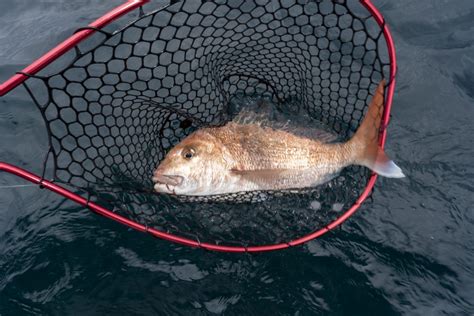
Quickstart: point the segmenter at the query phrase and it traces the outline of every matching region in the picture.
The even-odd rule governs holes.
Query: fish
[[[222,126],[202,128],[193,132],[171,149],[154,171],[152,178],[154,191],[160,193],[189,196],[204,196],[228,194],[240,192],[297,189],[315,187],[333,179],[344,168],[351,165],[365,166],[381,176],[393,178],[401,178],[405,176],[402,170],[390,159],[379,145],[379,131],[384,108],[384,95],[385,81],[382,80],[375,91],[365,117],[352,138],[345,142],[334,142],[334,137],[324,136],[315,138],[293,133],[291,129],[277,128],[257,122],[242,122],[238,120],[231,121]]]

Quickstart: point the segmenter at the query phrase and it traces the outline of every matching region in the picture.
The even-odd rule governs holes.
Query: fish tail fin
[[[382,80],[378,86],[369,106],[366,115],[357,131],[353,137],[348,143],[352,150],[353,156],[352,163],[368,167],[369,168],[378,174],[386,177],[397,178],[405,177],[402,171],[386,154],[383,149],[379,146],[378,142],[379,130],[383,113],[384,105],[384,94],[385,80]]]

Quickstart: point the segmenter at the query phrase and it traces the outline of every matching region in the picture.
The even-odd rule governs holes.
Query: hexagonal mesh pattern
[[[55,180],[88,192],[95,199],[137,221],[182,235],[213,241],[237,240],[243,244],[286,241],[325,226],[337,216],[334,205],[342,201],[345,207],[351,206],[366,183],[368,172],[363,168],[347,168],[341,176],[330,183],[301,195],[296,204],[292,193],[277,193],[279,209],[267,204],[243,204],[235,207],[235,201],[267,199],[271,194],[259,192],[223,197],[224,203],[198,204],[176,201],[170,197],[150,194],[152,171],[169,149],[195,129],[205,125],[222,124],[232,118],[229,105],[233,95],[259,96],[296,113],[302,113],[326,125],[346,140],[359,125],[371,93],[383,77],[387,77],[388,62],[383,60],[385,43],[381,30],[357,1],[261,0],[196,1],[173,1],[160,9],[144,15],[124,28],[113,33],[87,52],[78,52],[73,61],[61,70],[43,79],[48,91],[48,100],[40,105],[50,136]],[[320,199],[318,212],[308,205]]]

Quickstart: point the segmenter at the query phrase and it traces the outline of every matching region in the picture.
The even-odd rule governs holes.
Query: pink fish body
[[[326,182],[345,167],[352,165],[360,165],[368,167],[382,176],[399,178],[405,176],[400,168],[390,160],[378,145],[379,128],[383,110],[384,98],[383,94],[384,82],[382,81],[379,85],[361,125],[353,137],[345,143],[330,143],[323,139],[314,139],[293,134],[290,130],[272,128],[256,122],[244,123],[230,122],[223,126],[204,128],[191,134],[173,148],[155,170],[153,177],[155,191],[168,194],[202,196],[261,190],[271,190],[294,189],[313,187]]]

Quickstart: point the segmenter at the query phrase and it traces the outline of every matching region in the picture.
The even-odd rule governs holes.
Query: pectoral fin
[[[242,180],[243,179],[254,183],[263,188],[276,188],[280,186],[278,184],[293,178],[301,177],[303,170],[293,169],[270,169],[248,170],[240,170],[234,169],[230,171],[236,175],[240,176]]]

